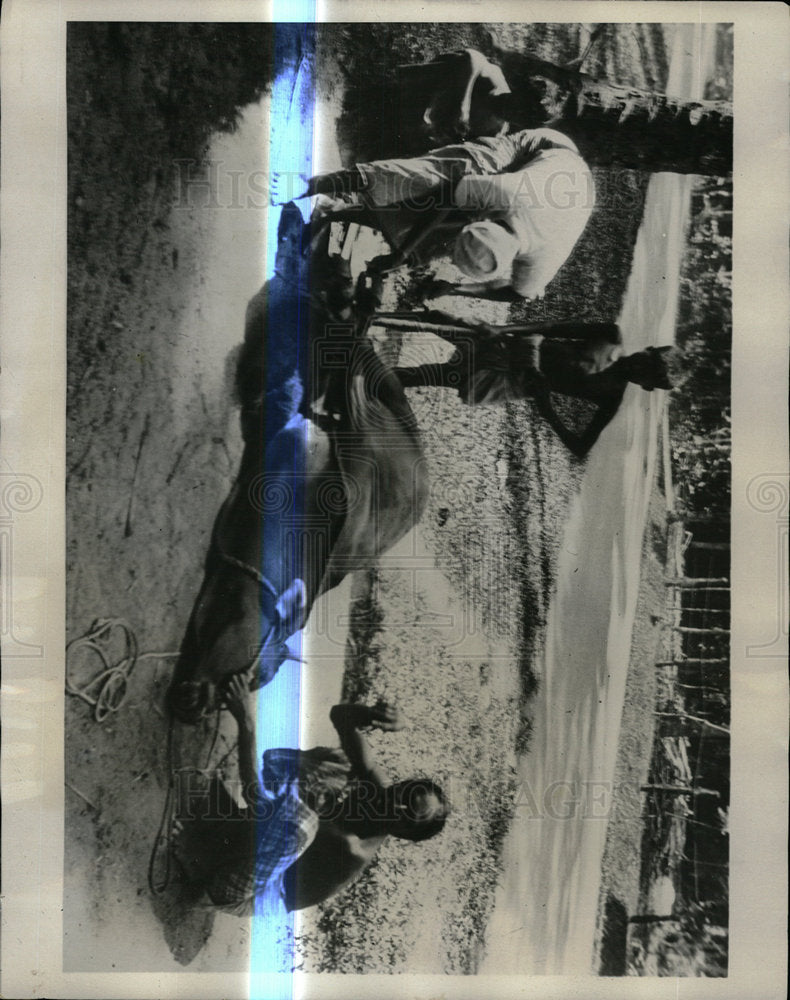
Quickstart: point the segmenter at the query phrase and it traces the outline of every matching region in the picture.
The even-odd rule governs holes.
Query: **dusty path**
[[[217,172],[217,185],[210,198],[200,184],[183,185],[172,208],[160,202],[155,191],[141,210],[160,223],[149,226],[128,286],[123,277],[104,291],[112,317],[104,327],[94,307],[80,307],[90,328],[81,330],[77,352],[93,332],[96,345],[72,364],[71,427],[85,446],[72,466],[69,493],[69,621],[71,638],[87,628],[94,616],[120,615],[132,625],[143,651],[177,650],[198,584],[213,517],[231,482],[240,453],[240,435],[231,390],[232,355],[241,335],[245,305],[262,281],[261,210],[244,213],[227,208],[228,191]],[[152,911],[146,880],[147,859],[164,802],[166,725],[163,702],[171,661],[148,659],[137,664],[128,697],[117,717],[98,726],[81,702],[67,700],[67,780],[95,804],[95,810],[68,791],[66,953],[72,968],[101,969],[177,968],[194,957],[208,937],[194,968],[229,968],[244,962],[247,929],[204,913],[163,913],[164,928]],[[265,117],[263,108],[246,116],[239,143],[223,136],[214,142],[210,156],[226,170],[259,170]],[[207,745],[207,732],[186,734],[183,762],[197,764]],[[139,448],[144,426],[149,431]]]
[[[244,309],[265,278],[267,226],[277,223],[260,191],[267,173],[268,99],[247,109],[235,134],[215,136],[207,156],[208,170],[192,165],[168,200],[154,185],[136,207],[144,227],[132,269],[107,274],[106,261],[89,262],[81,279],[84,301],[75,303],[70,363],[70,424],[72,439],[69,489],[68,598],[69,639],[84,633],[96,617],[122,616],[135,631],[141,650],[162,656],[138,661],[122,710],[99,726],[81,701],[67,698],[67,820],[65,952],[72,969],[167,970],[192,961],[194,970],[246,969],[249,928],[242,920],[174,905],[175,891],[152,905],[146,881],[148,856],[163,806],[168,770],[164,697],[172,661],[160,654],[177,650],[199,585],[213,519],[232,482],[242,450],[232,386],[235,357],[243,333]],[[96,225],[119,226],[125,208],[105,192],[95,205],[87,204],[85,255],[100,257],[92,236]],[[175,741],[182,765],[204,765],[212,736],[210,724],[193,733],[178,726]],[[342,667],[338,664],[324,676],[321,704],[340,695]],[[75,678],[88,680],[96,671],[96,661],[82,657],[74,661]],[[232,747],[233,728],[224,719],[214,762]],[[321,154],[328,170],[340,165],[338,151],[324,143]],[[314,737],[326,739],[324,713],[312,712]],[[331,105],[319,106],[324,121],[333,122],[338,112]]]

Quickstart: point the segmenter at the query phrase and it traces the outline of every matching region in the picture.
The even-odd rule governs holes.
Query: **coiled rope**
[[[137,663],[145,659],[167,659],[177,657],[179,652],[148,652],[140,654],[137,638],[131,626],[122,617],[96,618],[86,633],[70,641],[66,647],[65,691],[69,694],[79,698],[93,707],[95,720],[100,723],[120,709],[128,693],[129,679]],[[89,680],[77,679],[80,670],[77,664],[77,653],[85,650],[99,659],[102,669]],[[113,641],[119,633],[123,638],[123,649],[118,659],[118,651],[113,651]]]
[[[70,641],[66,647],[66,667],[65,688],[67,693],[84,701],[94,709],[94,719],[100,723],[120,709],[128,693],[130,677],[137,663],[144,659],[165,659],[177,657],[178,652],[151,652],[140,654],[137,638],[131,626],[122,618],[96,618],[85,634]],[[148,881],[151,892],[156,895],[163,893],[171,882],[171,829],[174,816],[176,774],[174,740],[175,720],[170,716],[167,730],[167,785],[164,807],[148,865]],[[98,659],[102,669],[87,681],[77,676],[86,669],[84,662],[78,667],[78,657],[86,651]],[[216,743],[219,727],[219,713],[206,765],[207,768]],[[161,878],[156,878],[160,852],[164,847],[164,869]],[[121,649],[116,645],[119,634],[122,638]]]

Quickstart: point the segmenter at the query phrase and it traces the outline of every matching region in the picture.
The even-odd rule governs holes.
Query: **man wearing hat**
[[[411,249],[439,221],[453,220],[459,230],[454,247],[454,263],[473,282],[460,285],[436,282],[431,290],[432,296],[448,292],[507,301],[539,296],[570,254],[585,227],[594,206],[593,178],[572,140],[552,129],[536,129],[444,146],[422,157],[375,161],[310,179],[302,198],[317,196],[316,211],[324,217],[353,219],[391,233],[393,206],[409,205],[412,217],[417,210],[419,222],[405,242]],[[280,201],[283,177],[274,177],[272,201]]]

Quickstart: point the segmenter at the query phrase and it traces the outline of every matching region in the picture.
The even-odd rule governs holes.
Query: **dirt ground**
[[[147,889],[147,864],[164,804],[169,768],[164,697],[170,668],[199,585],[212,522],[237,468],[241,443],[230,378],[247,301],[262,281],[262,227],[227,221],[229,213],[202,201],[207,173],[192,165],[192,199],[179,201],[184,166],[171,173],[173,154],[158,107],[150,98],[145,63],[127,58],[136,40],[125,36],[126,56],[88,28],[70,40],[69,314],[67,615],[70,640],[85,634],[96,617],[128,621],[145,656],[138,659],[121,709],[100,724],[83,700],[66,698],[65,950],[68,970],[216,970],[247,967],[248,923],[203,909],[176,887],[157,899]],[[425,390],[410,394],[423,434],[433,486],[423,524],[407,543],[426,563],[422,575],[403,574],[397,555],[351,580],[351,626],[344,683],[346,697],[396,700],[412,721],[410,733],[375,739],[376,751],[395,778],[418,771],[445,779],[457,808],[444,836],[414,852],[389,845],[364,880],[313,914],[303,929],[301,957],[305,970],[470,972],[492,901],[516,751],[526,746],[531,661],[539,649],[561,528],[579,473],[528,404],[470,414],[451,394]],[[615,316],[636,231],[643,178],[626,175],[631,211],[605,205],[541,308],[547,316],[585,310],[595,318]],[[213,735],[210,725],[178,732],[176,750],[183,764],[204,765]],[[95,656],[81,652],[71,664],[74,684],[83,684],[99,670]],[[575,50],[579,37],[560,33],[536,36],[537,48]],[[434,32],[416,44],[404,29],[401,51],[413,58],[440,46]],[[389,282],[386,305],[396,305],[408,292],[408,275]],[[343,52],[359,84],[361,42],[351,39]],[[353,144],[344,128],[350,97],[338,124],[338,144],[346,158]],[[230,139],[212,147],[216,162],[231,162]],[[215,762],[232,750],[224,730],[213,753]],[[342,90],[337,73],[326,89]]]

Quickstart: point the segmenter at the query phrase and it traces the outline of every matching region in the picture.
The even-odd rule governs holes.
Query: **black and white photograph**
[[[788,484],[774,465],[747,483],[733,477],[734,400],[736,207],[751,196],[737,168],[737,53],[744,28],[704,4],[706,18],[673,20],[646,3],[612,20],[527,19],[483,22],[476,4],[458,20],[321,18],[297,4],[266,21],[252,4],[249,19],[75,18],[63,23],[65,251],[63,642],[55,672],[62,723],[53,752],[62,754],[62,973],[114,975],[250,974],[249,997],[292,997],[294,985],[332,975],[429,977],[440,994],[458,977],[577,977],[723,981],[738,971],[731,885],[746,847],[733,833],[731,805],[740,645],[734,642],[736,504],[786,520]],[[778,639],[752,638],[746,675],[774,678],[781,656],[783,567],[777,554]],[[25,659],[27,632],[3,618],[5,653]],[[777,187],[777,216],[787,216],[786,178]]]

